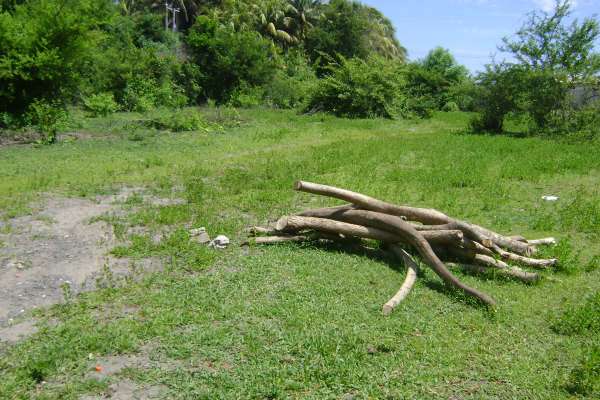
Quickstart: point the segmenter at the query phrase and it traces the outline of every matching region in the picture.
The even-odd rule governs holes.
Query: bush
[[[264,38],[254,31],[236,31],[230,27],[221,26],[216,19],[206,16],[199,16],[189,32],[186,39],[192,61],[197,65],[202,73],[200,84],[204,91],[204,99],[212,98],[221,103],[227,102],[235,90],[244,82],[250,87],[262,86],[271,80],[277,68],[277,58],[276,49],[271,41]]]
[[[62,104],[55,102],[48,102],[37,100],[30,104],[24,118],[25,124],[36,128],[43,135],[40,142],[44,144],[51,144],[55,142],[58,131],[64,126],[68,119],[68,115]]]
[[[305,109],[309,111],[317,110],[329,112],[338,116],[353,118],[378,117],[395,118],[405,115],[407,111],[407,101],[403,93],[403,78],[398,64],[379,58],[372,58],[365,60],[355,58],[347,60],[343,58],[338,65],[329,67],[330,73],[319,81],[309,97],[308,103]]]
[[[562,109],[553,111],[546,116],[546,125],[540,130],[540,134],[550,137],[564,137],[570,140],[580,141],[600,139],[600,101],[597,101],[577,109],[571,106],[567,106]]]
[[[460,109],[457,103],[453,101],[449,101],[442,107],[442,111],[447,112],[455,112],[460,111]]]
[[[296,52],[289,52],[284,59],[284,69],[277,71],[271,81],[264,86],[264,100],[268,105],[279,108],[293,108],[298,107],[304,104],[316,83],[316,76],[312,68],[308,65],[306,57],[302,53]]]
[[[209,124],[206,121],[198,111],[191,109],[188,109],[175,112],[165,112],[157,117],[152,119],[148,123],[148,125],[153,128],[163,130],[168,130],[174,132],[193,131],[206,130]]]
[[[75,94],[86,67],[97,49],[98,31],[114,14],[115,9],[111,2],[91,0],[68,1],[68,5],[63,2],[36,0],[30,0],[9,8],[9,11],[0,11],[0,112],[9,112],[20,116],[36,100],[70,100]]]
[[[523,110],[524,97],[527,93],[522,90],[525,85],[524,80],[525,70],[517,66],[505,64],[486,65],[486,71],[479,74],[476,80],[478,85],[475,97],[475,108],[480,114],[471,121],[471,128],[476,132],[485,132],[502,133],[505,119],[509,113]]]
[[[244,82],[241,82],[240,86],[234,89],[232,93],[228,102],[228,105],[232,107],[251,108],[260,105],[262,102],[264,92],[262,88],[258,87],[254,87],[249,85]]]
[[[106,116],[113,113],[117,111],[118,107],[117,103],[115,102],[114,97],[112,93],[102,93],[84,97],[83,101],[85,109],[90,112],[92,116]]]

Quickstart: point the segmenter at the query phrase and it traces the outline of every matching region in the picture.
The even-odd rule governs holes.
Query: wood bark
[[[347,190],[325,185],[302,181],[297,181],[294,185],[295,190],[331,197],[346,201],[352,203],[360,208],[406,218],[411,221],[419,222],[425,225],[443,225],[455,222],[459,224],[461,228],[469,237],[478,241],[488,248],[489,239],[499,246],[522,255],[530,255],[534,253],[535,249],[527,243],[523,243],[501,235],[479,226],[462,221],[456,220],[437,210],[404,206],[400,206],[389,203],[358,193]]]

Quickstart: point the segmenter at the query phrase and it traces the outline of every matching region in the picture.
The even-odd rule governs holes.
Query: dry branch
[[[349,202],[361,208],[369,210],[406,218],[411,221],[415,221],[427,225],[438,225],[456,224],[444,229],[460,229],[470,238],[478,241],[487,248],[490,240],[499,246],[519,254],[530,255],[536,250],[527,243],[523,243],[501,235],[491,231],[485,228],[462,221],[456,220],[437,210],[404,206],[400,206],[389,203],[355,192],[330,186],[302,181],[297,181],[294,185],[295,190],[331,197]]]
[[[387,316],[392,312],[395,307],[407,297],[416,281],[419,269],[417,264],[407,252],[397,245],[390,246],[392,251],[396,256],[401,258],[407,268],[407,275],[402,285],[396,294],[387,302],[383,305],[382,310],[383,314]]]
[[[250,243],[263,244],[319,240],[342,241],[362,247],[360,239],[369,239],[387,243],[396,257],[403,259],[407,269],[407,275],[400,289],[383,307],[383,313],[387,315],[408,295],[417,277],[418,266],[411,257],[399,244],[410,247],[418,253],[423,261],[448,285],[458,288],[488,305],[494,305],[495,301],[490,296],[464,284],[451,273],[443,261],[459,262],[463,269],[480,272],[492,269],[498,273],[532,283],[540,279],[539,275],[508,264],[507,261],[527,267],[544,268],[558,263],[556,259],[537,259],[530,257],[535,251],[535,246],[555,243],[553,237],[528,241],[524,236],[504,236],[480,226],[452,218],[437,210],[397,205],[385,202],[362,194],[339,188],[302,181],[297,181],[294,186],[295,190],[336,198],[351,203],[340,206],[308,210],[294,216],[285,216],[279,219],[274,228],[255,227],[250,229],[251,234],[267,236],[251,238]],[[450,262],[449,266],[459,265]]]

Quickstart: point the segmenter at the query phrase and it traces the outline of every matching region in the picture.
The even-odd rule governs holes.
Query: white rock
[[[542,196],[542,199],[546,201],[556,201],[560,198],[558,196],[552,195],[546,195]]]
[[[218,235],[215,239],[211,241],[209,245],[218,249],[223,249],[227,247],[228,246],[230,242],[229,238],[223,235]]]

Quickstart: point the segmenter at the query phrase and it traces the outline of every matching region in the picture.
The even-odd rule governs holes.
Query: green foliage
[[[262,104],[262,100],[264,95],[264,91],[261,87],[251,86],[244,82],[241,82],[239,86],[234,89],[230,96],[229,100],[227,104],[232,107],[236,107],[247,108],[255,107]]]
[[[582,334],[600,335],[600,291],[585,299],[582,303],[568,309],[564,312],[560,319],[553,324],[553,328],[556,332],[567,335]]]
[[[448,50],[438,47],[429,52],[426,58],[418,62],[410,63],[406,69],[406,91],[410,98],[411,109],[419,116],[430,117],[434,111],[440,110],[457,110],[459,102],[468,108],[468,101],[465,97],[467,92],[460,87],[469,83],[468,72],[464,66],[459,65]],[[452,105],[457,106],[452,109]],[[447,109],[448,104],[451,108]]]
[[[472,129],[476,132],[488,132],[499,133],[503,131],[504,123],[505,119],[508,114],[517,110],[522,110],[523,98],[527,93],[522,90],[525,71],[517,66],[505,64],[497,64],[495,65],[488,65],[485,72],[480,74],[477,78],[477,89],[475,103],[476,110],[481,114],[474,118],[471,124]]]
[[[90,112],[91,116],[107,116],[117,111],[118,110],[118,106],[114,99],[113,93],[101,93],[99,94],[95,94],[90,96],[84,97],[83,101],[85,109]]]
[[[313,29],[309,31],[305,42],[305,46],[313,63],[317,64],[319,76],[328,72],[325,67],[333,60],[338,61],[340,56],[348,59],[355,57],[366,59],[371,56],[378,55],[389,59],[406,60],[406,51],[395,38],[393,26],[389,20],[375,9],[352,0],[332,0],[324,9],[322,18],[318,21]]]
[[[80,81],[82,70],[96,49],[97,37],[96,32],[112,17],[114,9],[110,1],[82,0],[66,0],[60,1],[31,0],[15,6],[11,11],[0,11],[0,112],[23,113],[35,100],[52,99],[67,99],[74,95]]]
[[[579,394],[591,397],[588,398],[596,398],[600,397],[600,345],[592,345],[585,349],[586,354],[583,357],[579,366],[571,371],[568,382],[566,386],[568,391],[574,394]]]
[[[347,60],[342,58],[338,66],[329,66],[330,74],[320,80],[311,94],[305,110],[310,111],[326,111],[338,116],[353,118],[371,118],[375,117],[396,118],[406,114],[406,99],[402,92],[403,81],[399,66],[395,63],[389,62],[381,58],[374,57],[367,60],[356,58]]]
[[[506,37],[500,49],[513,55],[521,65],[533,70],[542,70],[568,74],[571,80],[579,80],[591,77],[600,70],[600,59],[599,54],[593,52],[595,40],[600,36],[600,24],[595,17],[585,18],[580,24],[577,20],[568,25],[566,19],[570,16],[572,3],[570,0],[557,0],[555,8],[551,13],[534,11],[530,14],[528,19],[517,32],[514,39]]]
[[[475,108],[482,114],[474,120],[472,126],[475,131],[502,132],[505,118],[508,114],[525,115],[530,120],[529,133],[556,137],[565,135],[591,138],[596,136],[598,119],[593,114],[593,107],[580,111],[574,109],[570,95],[571,90],[576,87],[588,87],[600,69],[600,56],[593,51],[595,41],[600,35],[600,23],[594,18],[587,18],[581,23],[575,21],[567,26],[566,19],[570,13],[570,1],[562,0],[557,2],[554,13],[532,13],[527,21],[517,33],[515,39],[505,38],[502,50],[510,53],[518,62],[491,65],[477,79],[479,86]]]
[[[453,101],[449,101],[442,107],[442,111],[447,112],[455,112],[460,111],[460,109],[457,103]]]
[[[276,70],[276,50],[270,41],[261,37],[258,33],[250,31],[236,31],[230,28],[219,25],[218,21],[207,16],[200,16],[191,28],[186,40],[189,47],[191,58],[199,67],[202,74],[201,86],[204,90],[204,99],[210,98],[222,102],[226,102],[235,90],[244,82],[250,86],[260,86],[271,80]]]
[[[582,141],[596,140],[600,139],[600,101],[596,101],[579,108],[568,106],[561,109],[553,110],[545,117],[547,122],[544,127],[540,132],[543,135],[554,138],[559,137],[563,137],[570,140],[578,141]]]
[[[168,130],[173,132],[192,131],[206,130],[209,124],[197,110],[191,109],[185,109],[174,112],[165,111],[149,121],[148,125],[156,129],[164,130]]]
[[[41,143],[46,144],[51,144],[55,142],[58,131],[62,128],[67,121],[68,115],[63,105],[58,102],[49,102],[37,100],[30,104],[24,118],[25,124],[36,128],[42,135]]]
[[[316,76],[312,68],[308,65],[306,57],[301,52],[289,52],[284,59],[284,69],[278,69],[272,80],[263,86],[265,102],[269,105],[279,108],[291,108],[298,107],[304,104],[316,83]]]

